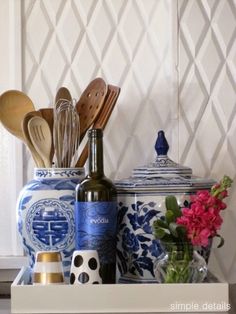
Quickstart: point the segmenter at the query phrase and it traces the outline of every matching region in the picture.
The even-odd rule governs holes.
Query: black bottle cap
[[[103,130],[101,129],[90,129],[88,132],[88,137],[90,138],[94,137],[99,138],[103,137]]]

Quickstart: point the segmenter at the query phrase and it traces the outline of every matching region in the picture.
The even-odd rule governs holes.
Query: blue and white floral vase
[[[75,248],[75,229],[74,214],[75,188],[84,176],[84,168],[36,168],[34,171],[34,179],[27,184],[22,190],[19,196],[17,204],[18,222],[18,228],[22,241],[24,250],[29,259],[29,266],[33,269],[35,257],[37,251],[60,251],[61,253],[65,278],[69,278],[70,267],[72,255]]]
[[[152,227],[153,223],[157,218],[161,218],[165,213],[165,197],[168,195],[175,195],[179,205],[184,207],[189,200],[189,196],[199,190],[209,190],[215,181],[211,179],[197,177],[192,174],[192,169],[178,164],[169,158],[167,154],[169,147],[163,131],[159,131],[155,146],[157,154],[156,160],[147,165],[141,166],[134,169],[131,177],[116,181],[118,209],[118,225],[117,248],[117,258],[120,274],[119,283],[150,283],[157,282],[154,272],[154,262],[163,252],[159,240],[154,239]]]

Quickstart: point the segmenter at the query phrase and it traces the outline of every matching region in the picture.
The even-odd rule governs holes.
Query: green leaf
[[[222,247],[224,244],[224,239],[221,235],[217,234],[216,233],[216,237],[220,238],[220,242],[218,246],[216,247],[218,248]]]
[[[172,235],[177,238],[183,238],[185,236],[186,232],[186,228],[184,226],[176,224],[176,223],[173,222],[169,224],[169,229]]]
[[[155,227],[154,230],[154,236],[159,239],[162,239],[166,234],[166,233],[165,229],[159,227]]]
[[[178,225],[176,223],[172,222],[169,224],[169,229],[171,233],[174,237],[178,237],[178,233],[177,230]]]
[[[159,226],[160,227],[168,229],[168,225],[165,221],[161,219],[157,219],[154,223],[157,227]]]
[[[175,216],[172,210],[167,210],[165,214],[165,216],[167,224],[171,224],[170,223],[175,221]]]
[[[166,196],[165,201],[166,208],[167,210],[171,210],[173,213],[175,218],[182,216],[181,211],[177,202],[177,200],[175,196],[171,195],[168,196]]]
[[[177,225],[177,230],[179,237],[183,238],[186,234],[186,227],[182,225]]]
[[[169,210],[178,210],[179,208],[176,197],[172,195],[168,195],[167,197],[166,195],[165,201],[166,209]]]
[[[165,235],[161,240],[164,242],[168,242],[172,243],[173,242],[173,238],[170,234],[166,233]]]

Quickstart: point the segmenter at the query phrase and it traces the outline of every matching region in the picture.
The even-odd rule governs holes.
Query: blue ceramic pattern
[[[152,226],[157,217],[162,218],[164,212],[162,208],[160,211],[160,203],[151,201],[148,201],[148,197],[144,193],[135,198],[138,199],[135,203],[131,202],[118,202],[118,227],[117,250],[117,256],[118,266],[121,276],[119,280],[120,283],[145,283],[156,282],[153,270],[155,261],[163,252],[159,242],[159,240],[155,240],[152,233]],[[211,242],[207,248],[200,247],[198,250],[199,254],[204,257],[207,262],[210,256]],[[188,207],[189,203],[188,200],[183,198],[180,204],[181,207]]]
[[[118,248],[117,252],[118,258],[118,264],[121,275],[120,282],[155,282],[153,270],[153,264],[158,256],[162,253],[158,241],[154,240],[152,233],[152,226],[155,219],[162,216],[166,212],[165,201],[166,195],[175,195],[180,206],[182,206],[187,199],[188,202],[190,195],[198,190],[209,190],[215,182],[214,180],[193,176],[191,168],[178,164],[169,158],[167,154],[169,147],[168,143],[165,137],[164,131],[160,130],[155,145],[157,155],[155,161],[133,169],[132,176],[115,182],[118,194],[119,213],[118,214],[119,221]],[[205,250],[202,254],[209,256],[209,250]]]
[[[55,169],[36,169],[36,175],[38,178],[53,177],[59,177],[63,178],[67,177],[68,178],[77,177],[83,175],[83,170],[79,169],[74,169],[66,168],[62,170],[63,169],[58,169],[58,171],[55,167]]]
[[[61,250],[66,247],[71,245],[72,241],[73,241],[75,232],[74,227],[74,218],[67,203],[56,199],[43,199],[34,203],[29,209],[25,219],[26,229],[29,237],[34,245],[40,250],[45,250],[46,248],[50,250]]]
[[[150,202],[146,203],[138,200],[136,203],[132,203],[129,207],[121,202],[118,205],[118,242],[117,249],[118,267],[121,274],[121,281],[125,278],[140,278],[145,277],[143,272],[147,272],[149,277],[155,281],[155,278],[153,270],[153,260],[162,253],[161,248],[158,241],[155,240],[152,234],[152,224],[156,218],[162,216],[161,212],[155,208],[157,204],[154,202]]]
[[[64,268],[64,272],[66,279],[69,277],[70,266],[72,254],[75,249],[75,220],[74,216],[75,188],[85,174],[82,168],[76,169],[36,169],[35,174],[35,178],[24,187],[20,194],[17,205],[18,217],[18,229],[22,239],[22,243],[26,254],[29,258],[29,263],[32,269],[35,261],[35,253],[38,251],[60,251],[62,256],[62,261]]]

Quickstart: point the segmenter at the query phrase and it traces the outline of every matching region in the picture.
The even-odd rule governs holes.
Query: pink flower
[[[187,232],[187,236],[191,241],[193,245],[197,245],[206,246],[208,245],[209,238],[215,236],[220,228],[223,221],[220,215],[220,211],[222,208],[224,203],[212,197],[208,191],[204,192],[205,193],[200,192],[195,195],[195,197],[190,198],[195,200],[191,203],[190,208],[183,208],[181,217],[177,218],[176,223],[185,226]]]
[[[166,237],[169,241],[170,237],[174,241],[178,240],[183,241],[191,241],[192,244],[206,247],[209,243],[209,240],[215,236],[219,236],[218,231],[221,227],[223,220],[221,216],[221,211],[225,209],[226,205],[222,200],[228,196],[227,188],[230,188],[233,181],[228,176],[224,176],[220,183],[213,186],[210,191],[204,190],[197,191],[196,194],[190,196],[190,202],[189,207],[180,209],[176,199],[174,196],[169,196],[170,198],[166,200],[166,206],[168,211],[172,211],[172,215],[175,219],[169,219],[170,215],[165,215],[166,221],[165,233],[163,237],[163,230],[161,232],[156,232],[157,236],[156,237],[162,239]],[[174,222],[184,227],[185,228],[173,228],[172,222]],[[161,228],[163,229],[163,224],[158,223],[155,227],[157,231]],[[219,244],[223,246],[223,241]]]
[[[202,190],[198,191],[194,196],[193,194],[190,198],[192,202],[196,202],[197,201],[201,203],[206,203],[208,200],[210,196],[210,192],[206,190]]]
[[[208,229],[206,228],[204,229],[203,229],[198,233],[193,236],[193,238],[190,237],[191,235],[188,236],[190,240],[191,240],[193,245],[200,245],[204,247],[206,247],[208,244],[209,238],[211,234],[210,233]]]
[[[228,196],[228,192],[229,191],[225,190],[223,191],[219,194],[219,198],[222,199],[226,198]]]
[[[225,203],[220,199],[217,199],[217,201],[215,205],[218,209],[219,207],[219,210],[223,210],[227,207]]]

